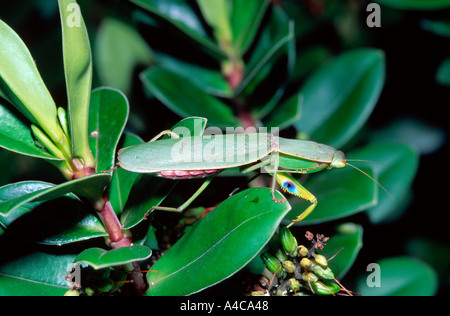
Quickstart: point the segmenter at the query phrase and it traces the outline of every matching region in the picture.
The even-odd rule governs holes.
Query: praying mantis
[[[289,174],[309,174],[332,169],[340,169],[349,165],[343,152],[327,145],[307,140],[289,139],[276,136],[270,133],[259,133],[216,135],[181,136],[169,130],[162,132],[147,143],[121,149],[118,153],[118,166],[130,172],[143,173],[150,173],[164,178],[177,179],[208,178],[191,198],[178,208],[173,208],[157,206],[151,209],[156,210],[174,211],[181,212],[208,186],[214,176],[226,169],[240,167],[242,173],[248,173],[259,169],[263,172],[269,173],[272,177],[271,191],[273,201],[279,204],[286,201],[282,199],[278,199],[274,196],[277,182],[283,191],[310,202],[310,206],[292,221],[299,222],[312,213],[318,203],[317,198]],[[356,167],[352,166],[369,177],[384,189],[377,181]],[[165,135],[170,135],[171,139],[160,139]]]

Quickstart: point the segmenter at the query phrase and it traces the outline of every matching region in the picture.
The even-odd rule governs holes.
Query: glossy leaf
[[[405,248],[405,252],[410,255],[427,263],[435,269],[440,279],[445,278],[448,274],[448,268],[450,265],[450,247],[446,241],[441,239],[437,240],[432,236],[427,236],[423,238],[421,237],[414,237],[408,240],[407,244]]]
[[[364,159],[379,162],[386,165],[367,163],[353,163],[361,166],[370,165],[377,176],[376,177],[383,187],[397,200],[401,200],[406,194],[412,183],[418,168],[418,156],[415,150],[409,146],[401,143],[391,142],[381,142],[371,144],[359,150],[352,152],[347,159]],[[370,209],[368,212],[369,217],[373,223],[379,223],[389,217],[390,213],[394,211],[399,202],[392,199],[389,195],[378,187],[378,204]]]
[[[353,215],[359,212],[364,211],[377,204],[377,197],[378,189],[373,181],[357,171],[348,167],[345,169],[325,171],[315,175],[305,182],[304,187],[316,197],[318,201],[318,205],[310,215],[305,219],[297,224],[299,225],[308,225],[321,223]],[[289,198],[293,210],[287,218],[293,219],[308,207],[308,203],[296,197]],[[364,171],[373,176],[375,175],[371,169],[364,168]]]
[[[124,210],[125,204],[128,199],[128,197],[133,186],[140,176],[139,174],[129,172],[121,168],[115,170],[109,187],[109,196],[111,204],[115,212],[119,214]],[[134,146],[143,143],[142,139],[137,136],[130,134],[124,134],[123,147]]]
[[[232,3],[231,24],[233,37],[233,43],[235,51],[239,53],[242,57],[246,53],[248,49],[253,42],[269,5],[269,1],[264,0],[260,1],[246,0],[233,0]]]
[[[379,270],[379,287],[374,286],[370,287],[377,276],[371,274],[376,272],[372,269],[368,274],[360,278],[357,289],[357,292],[363,296],[432,296],[436,293],[438,285],[438,281],[436,273],[430,266],[412,257],[395,257],[380,260],[377,264],[380,266],[374,268]]]
[[[439,84],[447,86],[450,86],[450,58],[448,59],[447,59],[443,62],[440,65],[436,75],[436,79]]]
[[[398,9],[413,10],[434,10],[446,8],[450,7],[450,0],[379,0],[378,3],[393,7]]]
[[[28,194],[51,188],[54,186],[48,183],[35,181],[27,181],[13,184],[6,185],[0,188],[0,220],[1,226],[6,227],[12,223],[18,218],[27,213],[31,212],[33,208],[40,204],[37,202],[32,203],[25,200],[25,202],[18,205],[17,206],[11,205],[12,210],[9,209],[7,203],[11,201],[18,203],[17,200]]]
[[[418,154],[423,155],[431,154],[443,147],[446,137],[445,131],[440,127],[434,126],[424,122],[423,120],[406,118],[396,120],[382,129],[374,131],[370,136],[372,142],[400,142],[415,148]]]
[[[5,98],[19,110],[34,124],[40,126],[55,143],[63,142],[67,144],[67,140],[57,121],[56,106],[54,101],[43,81],[40,75],[33,58],[25,45],[20,38],[10,27],[0,20],[0,96]]]
[[[21,120],[12,112],[2,105],[0,103],[0,147],[4,148],[17,153],[33,157],[51,160],[59,160],[47,151],[37,146],[31,132],[30,127]]]
[[[360,130],[367,120],[378,100],[385,80],[385,57],[381,51],[373,49],[356,49],[344,53],[332,61],[324,65],[311,75],[301,90],[304,97],[301,119],[296,122],[295,126],[301,134],[307,135],[316,141],[328,144],[337,148],[341,147]]]
[[[89,109],[92,85],[92,60],[90,44],[87,30],[79,6],[75,0],[59,0],[61,23],[62,28],[63,56],[67,93],[68,103],[68,113],[70,118],[70,122],[72,146],[73,156],[83,159],[85,167],[95,167],[95,162],[89,147],[89,136],[88,131]]]
[[[206,50],[219,59],[225,57],[225,55],[219,47],[207,34],[198,15],[195,12],[191,6],[184,0],[173,0],[169,1],[163,0],[131,0],[133,3],[166,20],[197,42],[203,46]]]
[[[174,125],[170,130],[176,133],[180,136],[202,136],[205,130],[208,121],[209,120],[203,117],[187,117]],[[163,138],[170,138],[166,134]]]
[[[217,42],[227,45],[231,44],[232,40],[232,32],[230,24],[231,8],[231,2],[227,0],[217,0],[213,2],[209,0],[197,0],[197,3],[202,13],[203,17],[212,28]]]
[[[211,125],[222,127],[234,127],[240,125],[235,117],[230,107],[214,97],[207,94],[188,81],[184,78],[169,71],[169,70],[158,67],[154,67],[147,70],[141,74],[141,80],[143,81],[145,88],[149,90],[161,102],[181,117],[192,116],[202,116],[207,117]]]
[[[234,95],[238,95],[242,93],[263,69],[263,67],[274,61],[274,60],[290,40],[294,38],[293,22],[280,10],[276,9],[272,12],[272,16],[268,27],[265,27],[257,43],[253,53],[248,62],[245,70],[246,74],[242,82],[236,90]]]
[[[423,20],[421,23],[421,27],[426,30],[435,34],[438,35],[448,38],[450,38],[450,21],[445,21],[435,20],[437,21],[431,20]]]
[[[176,74],[185,78],[200,89],[209,94],[221,97],[225,97],[229,98],[233,95],[233,91],[219,69],[212,69],[206,68],[171,57],[167,55],[159,54],[157,56],[158,64]]]
[[[55,185],[38,182],[29,181],[12,184],[0,188],[1,193],[3,198],[0,204],[0,224],[5,227],[9,225],[20,217],[32,211],[37,204],[31,204],[34,203],[55,199],[70,193],[85,197],[92,200],[98,199],[101,195],[104,188],[108,183],[110,179],[109,174],[96,174],[76,180],[69,181],[59,185]],[[11,199],[7,197],[12,195],[15,196]]]
[[[129,229],[137,225],[142,222],[152,208],[152,207],[160,205],[169,194],[170,194],[173,187],[176,183],[171,180],[158,178],[153,175],[146,175],[138,174],[138,176],[134,183],[132,190],[130,192],[120,219],[125,229]]]
[[[92,213],[92,209],[87,207],[74,194],[68,194],[51,201],[43,201],[33,202],[21,205],[19,209],[27,216],[22,216],[13,222],[7,227],[8,233],[16,235],[41,244],[60,246],[66,244],[83,241],[108,235],[101,221]],[[18,184],[1,188],[0,193],[0,202],[16,199],[31,191],[36,191],[53,186],[43,182],[34,181],[34,182],[29,181]]]
[[[38,202],[33,206],[33,211],[29,213],[17,220],[9,226],[7,231],[11,236],[16,235],[26,239],[40,244],[52,246],[60,246],[89,240],[97,238],[106,238],[108,235],[100,219],[92,213],[92,208],[88,207],[72,194],[67,197],[63,197],[50,201]]]
[[[117,19],[109,18],[105,18],[98,31],[95,49],[96,65],[102,84],[122,90],[126,95],[130,94],[132,88],[133,74],[136,66],[148,66],[153,63],[154,59],[153,52],[145,41],[140,35],[135,28]]]
[[[325,248],[321,253],[323,255],[327,258],[330,258],[336,254],[338,254],[329,262],[334,263],[329,265],[338,279],[342,279],[350,269],[355,261],[363,245],[363,227],[353,223],[345,223],[338,226],[336,230],[336,234],[331,235],[329,240]]]
[[[124,247],[120,248],[111,250],[108,251],[100,248],[90,248],[86,250],[81,253],[75,258],[74,263],[86,264],[92,267],[97,270],[109,267],[119,266],[136,261],[141,261],[149,258],[152,252],[149,248],[145,246],[138,246]]]
[[[238,193],[222,203],[211,212],[188,233],[181,238],[152,268],[159,273],[149,273],[148,280],[150,287],[146,295],[186,295],[196,293],[229,277],[248,263],[264,246],[270,239],[282,219],[290,208],[288,203],[276,203],[272,201],[270,190],[266,188],[255,188]],[[237,248],[236,245],[243,245]]]
[[[118,143],[126,124],[128,117],[129,107],[127,98],[123,93],[117,90],[109,88],[101,88],[93,91],[91,99],[89,118],[90,146],[96,157],[96,170],[99,172],[112,169],[115,165],[115,156]]]
[[[290,126],[301,117],[301,112],[303,100],[303,95],[295,95],[283,103],[278,106],[265,121],[265,126],[269,128],[273,127],[277,127],[282,130]]]
[[[78,217],[71,218],[69,219],[60,217],[56,218],[54,216],[47,218],[40,218],[41,221],[47,219],[46,224],[53,224],[52,229],[64,227],[64,229],[60,232],[49,234],[44,238],[40,240],[36,240],[41,244],[53,246],[59,246],[76,243],[98,238],[107,238],[108,234],[100,220],[95,215],[87,213],[82,213],[82,217],[77,213]],[[32,235],[30,235],[30,241],[36,238]],[[74,207],[73,203],[69,206],[72,208]],[[46,227],[43,224],[42,227]]]
[[[331,56],[331,52],[326,48],[322,46],[315,46],[300,52],[297,56],[293,71],[291,80],[299,80],[303,78],[311,73],[328,60],[329,60]]]
[[[68,266],[73,262],[75,255],[55,255],[36,252],[19,258],[0,265],[0,296],[63,296],[70,288],[69,284],[64,278],[69,272]]]

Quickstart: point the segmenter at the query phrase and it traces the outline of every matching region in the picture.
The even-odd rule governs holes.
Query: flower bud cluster
[[[288,228],[281,227],[279,233],[274,235],[271,241],[269,250],[261,254],[261,258],[267,269],[272,275],[272,286],[269,290],[270,295],[282,296],[287,295],[296,295],[300,296],[309,295],[334,295],[342,289],[335,281],[335,275],[328,265],[328,261],[324,256],[317,253],[315,246],[310,250],[303,245],[299,245],[297,240]]]

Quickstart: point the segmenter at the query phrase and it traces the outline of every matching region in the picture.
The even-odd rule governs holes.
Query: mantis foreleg
[[[311,203],[311,205],[295,219],[294,218],[293,222],[298,222],[302,220],[308,216],[314,210],[318,203],[316,197],[305,188],[301,184],[288,174],[284,174],[278,173],[276,176],[276,180],[280,185],[283,191],[303,199]]]

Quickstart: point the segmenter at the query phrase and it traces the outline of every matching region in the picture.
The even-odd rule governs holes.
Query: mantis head
[[[336,151],[336,152],[333,157],[332,161],[330,165],[330,169],[336,168],[338,169],[346,167],[347,164],[345,154],[341,151]]]

